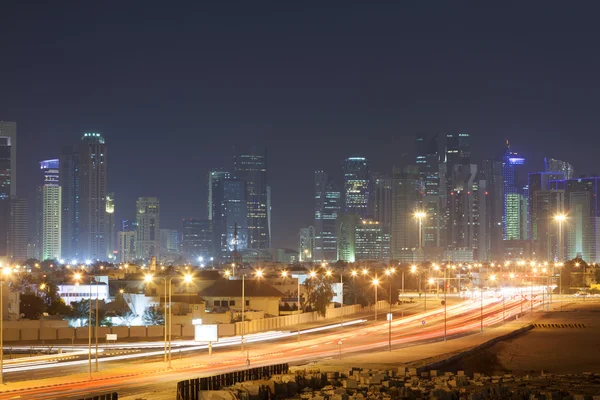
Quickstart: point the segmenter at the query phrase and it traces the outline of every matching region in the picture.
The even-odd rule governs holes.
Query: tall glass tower
[[[506,145],[502,158],[503,194],[503,236],[504,240],[518,240],[526,238],[521,234],[520,221],[521,220],[520,211],[521,207],[518,206],[522,200],[518,200],[523,197],[521,192],[518,187],[516,181],[516,168],[525,162],[525,158],[518,157],[517,153],[513,153],[507,140]]]
[[[369,212],[370,186],[370,172],[367,159],[362,157],[350,157],[343,161],[345,204],[344,210],[348,214],[356,214],[363,218],[367,217]]]

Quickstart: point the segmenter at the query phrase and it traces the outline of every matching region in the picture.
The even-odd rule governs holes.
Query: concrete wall
[[[147,337],[152,338],[163,337],[164,339],[164,327],[162,326],[148,326],[148,328]]]

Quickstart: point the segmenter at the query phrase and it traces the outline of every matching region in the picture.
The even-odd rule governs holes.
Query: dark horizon
[[[79,142],[83,132],[102,132],[108,147],[108,191],[116,194],[117,220],[135,218],[135,200],[142,196],[157,196],[161,201],[161,228],[180,229],[182,218],[206,218],[206,176],[210,168],[232,169],[234,144],[266,146],[268,153],[268,179],[273,191],[273,247],[296,248],[298,229],[313,224],[313,170],[323,169],[341,183],[341,161],[356,154],[368,158],[373,172],[388,173],[412,158],[415,132],[470,132],[474,161],[500,156],[507,138],[515,151],[526,158],[525,171],[542,171],[544,156],[572,162],[578,175],[600,173],[593,152],[600,143],[597,115],[600,57],[595,49],[599,33],[594,19],[599,7],[563,7],[563,3],[476,5],[460,7],[453,4],[376,4],[344,3],[344,8],[321,4],[239,3],[235,6],[193,4],[165,9],[160,2],[53,5],[12,2],[3,5],[0,76],[4,77],[0,99],[0,120],[17,121],[18,149],[18,194],[28,199],[30,220],[35,216],[35,189],[40,182],[39,161],[58,157],[62,146]]]

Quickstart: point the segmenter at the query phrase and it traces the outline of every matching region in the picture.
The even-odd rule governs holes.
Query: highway
[[[91,381],[83,380],[81,373],[87,370],[87,359],[58,361],[34,360],[35,364],[17,363],[6,366],[5,379],[10,382],[31,379],[32,375],[39,379],[50,377],[61,377],[78,373],[78,381],[70,381],[54,387],[31,388],[17,392],[0,394],[0,399],[28,399],[81,398],[93,394],[116,391],[121,395],[145,391],[152,385],[171,383],[190,378],[243,369],[248,357],[252,367],[286,362],[292,364],[347,354],[385,350],[389,344],[389,323],[385,320],[385,310],[381,310],[378,322],[362,319],[349,321],[351,325],[340,327],[338,322],[327,329],[302,331],[301,342],[297,341],[296,332],[271,332],[263,334],[248,335],[247,352],[241,353],[239,338],[231,338],[215,347],[212,357],[208,357],[206,346],[200,346],[192,342],[179,342],[173,350],[173,370],[167,370],[163,358],[162,343],[157,343],[159,349],[145,348],[132,353],[101,357],[101,370],[110,367],[116,372]],[[444,308],[414,314],[401,319],[396,314],[391,324],[391,344],[394,349],[402,347],[443,340],[445,330],[448,339],[480,331],[480,299],[474,299],[447,306],[444,325]],[[504,310],[501,296],[484,297],[483,306],[484,328],[502,323],[504,317],[511,320],[518,313],[540,305],[540,299],[534,299],[533,304],[515,294],[505,297]],[[179,359],[179,351],[189,356]],[[65,380],[58,378],[57,383]]]

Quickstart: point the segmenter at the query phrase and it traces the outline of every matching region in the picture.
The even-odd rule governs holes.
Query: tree
[[[138,314],[133,311],[129,308],[129,307],[125,306],[123,308],[117,311],[116,310],[116,315],[121,318],[122,321],[124,326],[130,326],[133,321],[138,317]]]
[[[142,318],[144,322],[148,325],[164,325],[164,308],[161,306],[148,306],[144,311]]]
[[[325,316],[327,307],[331,302],[335,294],[332,288],[331,284],[328,280],[321,277],[315,277],[310,279],[312,286],[309,297],[309,301],[313,310],[317,311],[320,315]]]
[[[89,316],[89,308],[90,300],[82,300],[78,301],[71,302],[71,310],[67,315],[67,319],[73,321],[79,322],[80,326],[86,326],[88,322]]]
[[[45,307],[44,300],[40,297],[34,294],[29,293],[27,294],[22,294],[20,297],[21,304],[20,305],[20,310],[24,318],[29,319],[36,320],[40,318],[44,311]]]

